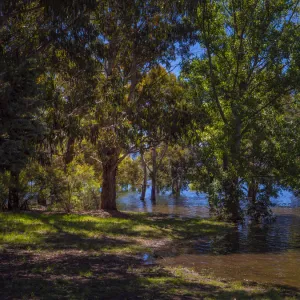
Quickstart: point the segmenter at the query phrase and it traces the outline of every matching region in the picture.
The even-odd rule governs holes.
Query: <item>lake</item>
[[[155,262],[168,266],[176,266],[189,267],[202,274],[210,274],[222,279],[250,281],[262,283],[269,283],[300,288],[300,201],[291,192],[282,191],[277,199],[271,199],[274,205],[273,210],[276,219],[274,223],[262,225],[252,224],[247,221],[231,229],[225,234],[203,239],[200,235],[189,247],[179,247],[160,253],[160,257]],[[118,195],[118,209],[125,211],[131,211],[161,213],[170,216],[178,216],[182,218],[193,217],[208,218],[209,214],[207,198],[205,194],[198,195],[191,191],[185,191],[180,198],[176,199],[168,194],[158,196],[156,205],[152,204],[150,200],[150,190],[147,190],[145,201],[141,201],[137,192],[122,193]]]

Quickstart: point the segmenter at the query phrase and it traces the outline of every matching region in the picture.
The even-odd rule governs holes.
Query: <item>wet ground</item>
[[[164,266],[179,266],[191,268],[202,274],[209,274],[221,278],[271,284],[284,285],[300,289],[300,201],[290,193],[285,191],[277,199],[273,199],[274,205],[273,209],[276,219],[274,223],[262,225],[257,225],[246,222],[230,229],[224,234],[203,238],[199,237],[184,245],[158,253],[155,261]],[[165,195],[159,195],[156,205],[152,204],[148,196],[146,201],[140,201],[138,192],[119,194],[118,203],[120,210],[153,212],[183,217],[209,217],[209,212],[206,198],[204,194],[198,195],[193,192],[186,192],[178,199]],[[154,263],[154,258],[146,254],[146,263]]]

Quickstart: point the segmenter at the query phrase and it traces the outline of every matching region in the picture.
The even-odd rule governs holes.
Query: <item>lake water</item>
[[[117,202],[120,210],[130,211],[147,212],[162,213],[172,215],[178,215],[190,217],[197,217],[195,216],[208,217],[209,215],[208,204],[205,193],[198,195],[194,192],[188,191],[184,191],[181,196],[177,199],[171,196],[167,193],[158,195],[157,198],[156,204],[153,204],[150,199],[151,190],[147,188],[145,201],[140,201],[140,194],[136,192],[119,193]]]
[[[156,204],[153,204],[150,199],[151,190],[147,188],[145,201],[140,201],[140,193],[136,192],[125,192],[119,193],[117,202],[119,210],[130,211],[162,213],[173,215],[177,215],[189,217],[208,217],[209,215],[208,203],[206,194],[202,193],[198,194],[193,191],[183,191],[180,197],[176,199],[168,193],[158,195],[157,198]],[[300,207],[300,199],[295,197],[291,192],[283,190],[279,193],[279,197],[271,199],[275,208],[284,207],[293,208]]]
[[[283,191],[277,199],[271,199],[274,204],[273,210],[277,220],[273,223],[264,225],[255,225],[247,222],[229,230],[223,235],[218,235],[204,239],[200,237],[189,248],[179,247],[171,253],[166,253],[157,262],[166,266],[176,266],[189,267],[200,273],[213,275],[219,278],[224,278],[234,280],[252,281],[269,284],[291,286],[300,289],[300,201],[289,192]],[[179,199],[175,199],[167,194],[158,196],[157,202],[154,206],[150,200],[150,191],[146,193],[146,201],[140,201],[138,192],[121,193],[118,198],[118,206],[120,210],[130,211],[151,212],[167,214],[172,216],[177,215],[184,217],[209,217],[209,212],[207,199],[205,194],[198,195],[194,192],[185,191]]]

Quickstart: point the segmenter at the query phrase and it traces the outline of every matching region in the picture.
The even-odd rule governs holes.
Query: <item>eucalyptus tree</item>
[[[98,99],[90,119],[90,140],[98,146],[98,158],[102,163],[103,171],[101,208],[106,209],[116,209],[116,179],[117,167],[121,160],[129,153],[136,150],[142,144],[139,138],[142,128],[133,124],[137,119],[135,113],[140,98],[136,92],[137,87],[146,73],[154,66],[160,63],[168,64],[169,60],[175,58],[177,41],[180,45],[189,38],[185,29],[184,6],[176,1],[163,2],[158,0],[144,1],[131,1],[105,1],[99,2],[97,7],[90,16],[90,21],[97,33],[97,38],[89,45],[93,51],[93,56],[99,65],[98,88]]]
[[[166,144],[162,144],[155,148],[155,156],[154,156],[157,160],[153,161],[153,148],[145,154],[144,160],[148,170],[151,175],[153,168],[156,168],[156,172],[155,183],[156,191],[171,192],[172,196],[179,197],[182,190],[187,188],[189,183],[188,176],[188,171],[191,166],[191,159],[190,152],[187,146],[185,147],[179,144],[179,140],[175,143],[176,142],[171,143],[166,146]],[[152,185],[151,196],[152,200],[153,200],[152,196],[154,192]]]
[[[192,125],[192,116],[191,105],[186,100],[184,96],[184,85],[179,82],[174,74],[169,74],[163,67],[159,66],[152,69],[142,81],[137,90],[138,99],[134,108],[134,115],[133,126],[137,133],[140,151],[144,168],[148,169],[152,183],[151,196],[151,201],[156,201],[157,187],[157,177],[159,170],[162,166],[162,161],[168,149],[168,144],[176,142]],[[151,150],[151,159],[145,160],[143,150],[145,147]],[[158,155],[157,151],[158,147],[160,150]],[[144,198],[144,192],[141,197]]]
[[[159,1],[101,1],[48,1],[21,1],[12,5],[7,2],[2,20],[5,27],[9,19],[18,16],[18,10],[25,14],[32,13],[39,13],[42,19],[37,19],[36,25],[40,27],[36,34],[37,40],[36,44],[24,43],[33,49],[23,58],[33,57],[41,53],[47,53],[45,60],[47,67],[45,78],[49,86],[51,101],[45,116],[49,130],[47,138],[51,154],[56,146],[65,144],[65,170],[74,157],[76,141],[88,138],[98,148],[98,157],[94,158],[102,163],[103,172],[102,185],[102,208],[116,209],[115,196],[116,170],[120,161],[140,143],[136,138],[140,130],[131,125],[135,116],[133,112],[136,102],[135,89],[144,74],[155,65],[159,63],[167,64],[169,59],[175,58],[176,47],[174,42],[184,43],[185,24],[186,20],[183,16],[186,12],[183,5],[174,1],[163,3]]]
[[[125,188],[126,191],[128,191],[128,187],[130,184],[131,191],[135,191],[137,187],[141,186],[142,178],[143,177],[142,170],[140,166],[140,162],[138,157],[134,158],[130,156],[127,156],[119,165],[118,167],[117,182],[123,190]]]
[[[245,154],[249,144],[260,131],[260,124],[264,127],[264,119],[269,110],[276,110],[285,105],[289,96],[293,94],[299,85],[299,1],[244,1],[229,0],[225,1],[204,1],[199,7],[196,25],[199,30],[199,43],[203,51],[202,57],[193,61],[187,65],[181,76],[189,81],[192,95],[197,102],[206,108],[212,122],[203,135],[202,148],[208,147],[214,152],[211,162],[218,169],[215,173],[221,182],[220,190],[221,200],[221,205],[226,214],[235,221],[240,218],[239,202],[241,195],[241,185],[250,167],[250,163]]]
[[[192,159],[190,151],[187,147],[183,147],[178,145],[176,145],[169,149],[167,156],[169,166],[169,170],[171,187],[172,194],[176,196],[176,197],[180,196],[182,189],[187,188],[189,182],[188,179],[188,171],[191,166]]]
[[[57,1],[37,0],[9,1],[5,0],[0,2],[0,21],[1,51],[0,62],[1,70],[0,74],[1,114],[0,148],[1,154],[0,170],[10,172],[11,178],[9,197],[9,208],[19,208],[18,185],[18,179],[20,171],[37,153],[37,145],[45,141],[45,134],[48,126],[45,112],[53,102],[53,97],[50,74],[54,68],[53,53],[61,49],[62,44],[66,47],[70,45],[76,50],[70,42],[82,35],[82,24],[86,21],[87,13],[96,1]]]

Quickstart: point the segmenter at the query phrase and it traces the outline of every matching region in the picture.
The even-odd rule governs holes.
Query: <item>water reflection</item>
[[[198,194],[193,191],[184,191],[179,198],[174,197],[168,193],[158,195],[156,203],[151,203],[150,198],[151,191],[149,187],[146,191],[146,195],[145,200],[141,201],[140,198],[140,193],[136,192],[125,192],[119,193],[117,202],[119,210],[131,211],[164,213],[172,215],[177,215],[193,217],[197,216],[201,217],[205,217],[209,216],[207,195],[203,193]],[[291,192],[283,190],[279,193],[279,198],[273,198],[271,199],[276,211],[276,207],[300,207],[300,199],[295,197]]]
[[[171,216],[177,215],[193,217],[199,216],[204,217],[208,217],[209,215],[208,203],[205,194],[201,194],[197,195],[195,192],[187,191],[183,192],[181,196],[177,198],[172,196],[167,193],[158,195],[156,203],[152,203],[150,200],[150,189],[147,189],[146,194],[145,200],[141,201],[140,198],[140,194],[136,192],[131,192],[119,193],[117,202],[120,210],[128,211],[149,212],[162,213],[167,214]]]
[[[277,219],[275,223],[264,226],[256,226],[249,224],[245,224],[228,231],[224,236],[215,236],[210,239],[199,239],[195,241],[193,248],[188,249],[177,249],[177,255],[171,256],[166,254],[160,261],[163,265],[170,266],[177,266],[190,267],[200,273],[206,274],[212,274],[217,277],[235,280],[251,281],[274,284],[291,286],[300,289],[300,208],[281,208],[276,210]]]
[[[250,253],[279,252],[291,249],[300,249],[300,210],[298,209],[287,208],[285,209],[276,209],[276,220],[274,223],[262,225],[250,224],[244,223],[233,229],[228,230],[228,232],[221,237],[217,236],[208,241],[209,245],[209,249],[203,242],[200,244],[195,246],[198,251],[202,253],[227,254],[234,253]],[[289,213],[285,214],[288,209]]]
[[[227,231],[224,235],[217,235],[210,238],[200,237],[188,246],[176,247],[176,251],[167,251],[161,255],[160,263],[167,266],[177,266],[190,267],[201,273],[206,274],[210,273],[217,277],[235,280],[253,281],[257,282],[292,286],[300,289],[300,215],[299,200],[286,192],[273,202],[278,205],[273,208],[276,219],[274,223],[262,225],[256,225],[247,222]],[[185,192],[180,198],[176,199],[167,195],[160,195],[157,200],[157,204],[153,205],[150,200],[140,201],[138,193],[130,193],[119,195],[118,201],[119,209],[123,210],[164,213],[164,214],[197,217],[209,217],[208,205],[205,195],[198,195],[192,192]],[[150,199],[149,191],[147,191],[146,199]]]
[[[243,281],[252,281],[262,283],[267,283],[279,285],[286,285],[300,289],[300,284],[299,280],[300,276],[300,272],[299,268],[300,264],[300,256],[298,251],[289,251],[282,254],[269,253],[267,254],[256,254],[252,253],[246,254],[232,254],[224,256],[214,255],[199,255],[193,254],[185,255],[181,255],[174,257],[161,259],[160,263],[166,266],[178,266],[189,267],[204,275],[211,274],[221,279]]]

